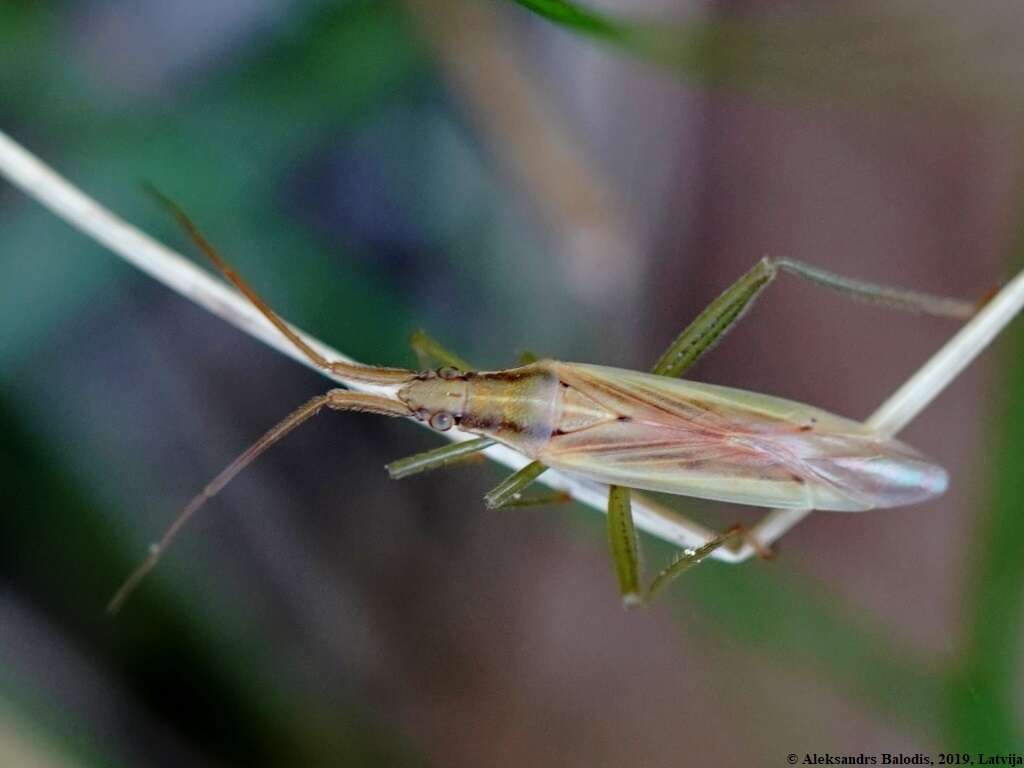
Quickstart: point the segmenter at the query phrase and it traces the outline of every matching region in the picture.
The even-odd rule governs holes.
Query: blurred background
[[[110,594],[187,500],[258,435],[327,383],[143,276],[6,184],[0,184],[0,764],[15,766],[458,766],[783,765],[786,754],[1024,750],[1021,655],[1024,524],[1024,336],[1012,329],[906,431],[905,438],[951,471],[950,493],[929,505],[857,515],[815,513],[780,544],[775,561],[696,568],[650,609],[623,611],[606,551],[603,515],[578,506],[485,512],[480,498],[504,473],[486,462],[401,482],[389,482],[383,464],[439,442],[410,423],[357,415],[326,414],[275,447],[205,510],[115,621],[102,613]],[[556,0],[231,0],[24,2],[0,2],[0,126],[114,211],[188,254],[184,237],[140,189],[148,180],[179,201],[238,268],[288,319],[363,362],[415,366],[407,337],[421,326],[481,367],[508,367],[522,351],[643,370],[706,303],[764,254],[792,257],[855,277],[980,298],[1021,267],[1020,109],[1024,106],[1024,14],[1016,2],[803,3],[651,0],[574,5]],[[784,278],[692,377],[790,397],[863,419],[955,331],[955,324],[859,305]],[[716,528],[758,518],[751,509],[680,500],[683,509]],[[672,555],[669,547],[645,538],[648,572]]]

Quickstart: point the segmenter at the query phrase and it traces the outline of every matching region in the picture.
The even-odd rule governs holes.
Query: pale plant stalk
[[[102,207],[0,131],[0,174],[60,217],[147,274],[267,345],[353,389],[379,392],[382,388],[345,380],[313,366],[308,359],[292,346],[246,299],[212,275]],[[1001,291],[869,419],[869,423],[889,435],[898,431],[926,407],[991,341],[1024,306],[1024,273],[1020,274]],[[638,494],[632,504],[637,528],[684,548],[696,548],[708,542],[715,533],[674,511]],[[608,489],[600,484],[549,470],[537,481],[571,494],[576,500],[602,512],[606,511]],[[807,515],[807,511],[773,511],[753,530],[759,541],[769,545]],[[499,445],[485,451],[491,459],[516,470],[528,461],[518,453]],[[350,358],[300,330],[295,331],[325,358],[353,362]],[[738,550],[718,549],[711,556],[727,562],[740,562],[756,552],[749,544]],[[442,434],[453,440],[463,440],[473,436],[454,430]]]

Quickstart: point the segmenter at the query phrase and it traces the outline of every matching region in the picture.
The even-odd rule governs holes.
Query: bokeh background
[[[289,437],[210,505],[116,621],[102,613],[112,591],[189,497],[262,431],[326,384],[130,268],[4,183],[0,187],[0,764],[15,766],[460,766],[783,765],[787,754],[1024,750],[1021,656],[1024,519],[1024,336],[1012,329],[907,430],[905,437],[951,470],[951,492],[933,504],[861,515],[815,514],[782,542],[775,561],[697,568],[649,610],[623,611],[606,553],[602,515],[574,505],[487,513],[479,499],[503,474],[486,462],[403,482],[389,482],[382,464],[438,443],[415,425],[368,416],[328,414]],[[642,369],[713,296],[765,254],[794,257],[853,276],[975,298],[1019,269],[1021,108],[1024,104],[1024,15],[1016,2],[803,3],[649,0],[572,5],[558,0],[136,1],[0,2],[0,125],[106,205],[177,248],[188,244],[140,189],[149,180],[183,204],[213,240],[287,318],[361,361],[415,365],[406,339],[421,326],[482,367],[509,366],[522,351]],[[955,330],[954,324],[847,302],[784,278],[693,377],[800,399],[855,417],[865,417]],[[717,527],[757,519],[749,509],[681,501],[686,511]],[[648,570],[672,552],[646,539]]]

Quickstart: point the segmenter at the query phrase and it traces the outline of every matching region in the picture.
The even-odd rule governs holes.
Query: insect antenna
[[[148,556],[124,582],[107,605],[107,614],[115,615],[149,572],[157,565],[165,551],[188,521],[211,499],[215,496],[237,475],[256,458],[282,438],[326,407],[336,410],[352,410],[392,416],[410,416],[409,410],[399,401],[376,395],[352,392],[341,389],[334,389],[325,394],[314,397],[269,430],[224,469],[195,496],[167,529],[159,541],[150,545]]]
[[[198,228],[177,204],[149,183],[144,183],[144,189],[171,214],[193,242],[213,263],[229,281],[298,349],[317,366],[341,377],[370,383],[387,384],[399,383],[410,380],[416,374],[405,369],[386,367],[369,366],[339,361],[329,361],[303,340],[251,287],[223,258],[202,234]]]

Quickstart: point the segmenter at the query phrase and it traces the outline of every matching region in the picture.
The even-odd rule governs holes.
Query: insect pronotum
[[[154,191],[200,249],[279,331],[317,366],[346,379],[384,387],[375,395],[335,388],[310,400],[266,433],[196,495],[111,600],[109,610],[116,612],[155,564],[186,522],[257,456],[324,408],[367,412],[420,420],[439,432],[457,427],[480,437],[389,464],[393,478],[441,467],[500,442],[533,460],[484,497],[489,508],[535,503],[521,492],[548,467],[609,484],[608,537],[620,588],[625,603],[643,602],[709,553],[746,535],[737,527],[675,560],[645,588],[641,585],[638,546],[630,504],[630,488],[766,507],[850,511],[915,504],[943,493],[948,482],[945,471],[899,440],[877,434],[864,424],[800,403],[741,390],[680,380],[680,376],[731,329],[781,270],[853,297],[909,311],[966,319],[978,308],[974,303],[862,282],[787,259],[763,259],[716,299],[673,342],[649,373],[543,359],[499,372],[474,371],[423,334],[413,341],[420,354],[448,363],[435,370],[416,371],[327,360],[304,342],[216,252],[185,214],[171,201]]]

